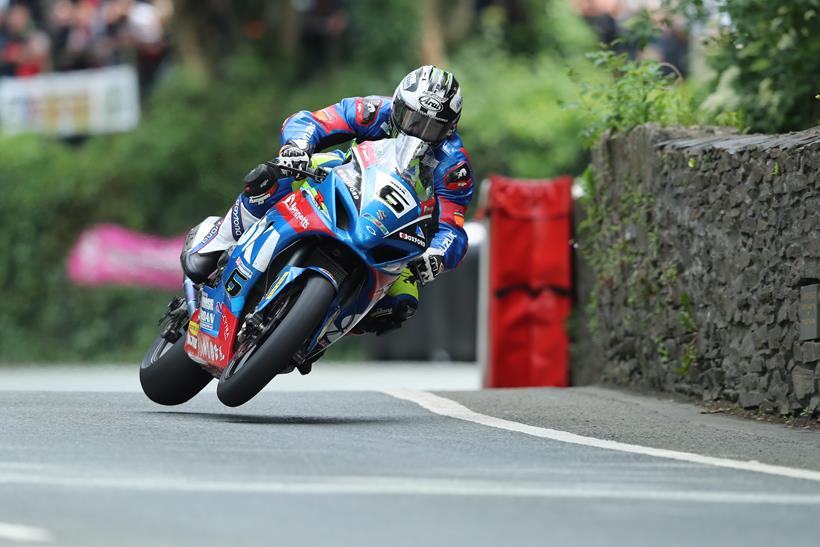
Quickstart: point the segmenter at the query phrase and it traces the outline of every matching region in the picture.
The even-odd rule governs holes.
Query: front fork
[[[191,317],[198,306],[197,289],[193,281],[186,275],[183,282],[184,294],[186,304],[189,318]]]

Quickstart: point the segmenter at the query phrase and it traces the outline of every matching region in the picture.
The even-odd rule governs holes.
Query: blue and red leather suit
[[[289,141],[306,145],[310,153],[354,139],[359,141],[378,140],[390,136],[390,122],[392,102],[391,97],[370,96],[343,99],[335,104],[314,112],[302,111],[295,113],[284,122],[281,132],[282,145]],[[438,162],[434,170],[434,180],[435,194],[439,203],[439,227],[429,247],[443,254],[445,271],[455,268],[464,256],[468,243],[467,236],[463,228],[465,212],[473,194],[473,177],[470,161],[459,136],[456,132],[433,148],[434,159]],[[259,219],[270,208],[291,191],[289,182],[293,179],[284,179],[263,197],[251,198],[243,194],[237,199],[230,215],[234,239],[238,239],[244,230],[244,221],[248,213]],[[340,164],[344,158],[343,152],[336,152]]]

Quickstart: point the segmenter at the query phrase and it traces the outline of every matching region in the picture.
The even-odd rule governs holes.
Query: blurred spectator
[[[687,59],[689,47],[689,31],[685,19],[680,17],[669,19],[660,10],[662,3],[657,0],[572,0],[572,6],[585,20],[596,33],[600,42],[610,46],[616,53],[626,53],[632,58],[650,58],[673,65],[679,74],[685,76],[687,72]],[[658,33],[643,50],[636,44],[634,28],[629,29],[630,24],[637,20],[639,14],[648,14],[652,21],[650,23]]]
[[[14,76],[21,77],[34,75],[44,71],[48,68],[49,45],[47,36],[36,28],[29,7],[21,3],[13,3],[2,18],[2,27],[0,27],[0,76]]]
[[[170,0],[0,0],[0,76],[29,76],[50,70],[65,71],[102,67],[131,62],[136,64],[142,87],[152,83],[167,53],[166,27],[171,10]]]
[[[618,36],[618,26],[616,18],[619,11],[619,7],[617,3],[611,0],[574,0],[573,3],[576,12],[580,14],[595,32],[600,43],[610,45],[615,41]]]
[[[320,70],[325,66],[337,63],[342,52],[340,45],[340,39],[349,26],[349,16],[338,0],[312,0],[303,4],[304,12],[303,16],[300,40],[302,51],[305,56],[304,66]]]

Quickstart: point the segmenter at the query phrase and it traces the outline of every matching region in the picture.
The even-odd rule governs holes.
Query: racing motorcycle
[[[276,375],[297,369],[305,375],[328,347],[353,329],[398,278],[405,267],[424,252],[435,233],[437,210],[432,184],[432,165],[427,143],[402,134],[395,138],[354,144],[342,165],[329,169],[290,170],[306,177],[296,190],[283,198],[221,255],[215,272],[200,286],[186,278],[184,296],[173,298],[161,323],[162,330],[143,359],[139,376],[144,393],[153,401],[165,405],[181,404],[196,395],[213,379],[218,377],[217,396],[223,404],[234,407],[244,404],[262,390]],[[219,217],[210,217],[197,228],[197,238],[218,227]]]

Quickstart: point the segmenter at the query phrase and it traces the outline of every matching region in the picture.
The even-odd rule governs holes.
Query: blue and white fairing
[[[305,355],[322,350],[349,331],[389,289],[407,263],[421,255],[428,246],[436,227],[436,210],[426,144],[418,139],[403,135],[393,139],[365,142],[353,147],[345,163],[338,162],[322,180],[309,179],[269,210],[267,214],[242,235],[232,253],[223,274],[220,295],[210,295],[222,301],[241,322],[245,313],[262,311],[284,290],[308,270],[315,271],[327,278],[338,291],[322,325],[308,345]],[[264,280],[266,292],[254,310],[245,310],[246,299],[259,280]],[[311,251],[296,265],[278,262],[276,258],[288,256],[300,245],[311,246]]]

